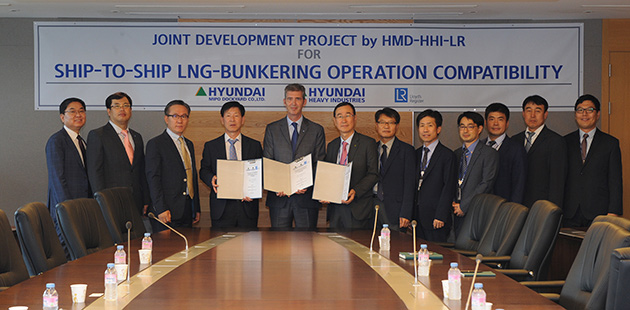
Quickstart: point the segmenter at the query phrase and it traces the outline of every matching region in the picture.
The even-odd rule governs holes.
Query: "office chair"
[[[98,203],[94,199],[86,198],[80,198],[78,199],[68,200],[57,204],[57,214],[60,227],[67,244],[72,261],[73,260],[115,245],[110,235]]]
[[[476,252],[479,246],[480,241],[490,226],[490,224],[501,204],[505,202],[505,199],[495,195],[489,194],[479,194],[472,199],[460,231],[454,243],[454,248],[458,250],[471,251]]]
[[[0,209],[0,249],[2,249],[2,253],[0,256],[0,291],[29,278],[29,275],[23,260],[20,254],[20,250],[16,241],[10,224],[4,211]]]
[[[471,255],[480,254],[484,256],[498,256],[507,255],[511,253],[516,243],[523,226],[526,220],[528,212],[528,208],[520,204],[512,202],[504,202],[498,209],[488,229],[482,238],[476,251]]]
[[[630,304],[630,294],[628,294],[628,288],[630,285],[630,247],[625,247],[623,248],[619,248],[613,251],[611,258],[610,275],[606,305],[606,310],[626,310]]]
[[[51,217],[48,209],[42,202],[33,202],[23,206],[14,213],[16,230],[22,253],[25,264],[30,275],[34,276],[67,262],[66,256],[59,240]]]
[[[128,221],[132,223],[131,235],[131,239],[142,237],[146,231],[140,213],[134,203],[134,199],[131,188],[125,187],[118,187],[101,190],[93,195],[100,206],[101,211],[110,234],[115,243],[127,242],[127,233],[126,224]]]
[[[598,215],[593,221],[593,223],[598,222],[608,222],[616,225],[630,231],[630,220],[627,219],[622,217],[616,216],[602,215]]]

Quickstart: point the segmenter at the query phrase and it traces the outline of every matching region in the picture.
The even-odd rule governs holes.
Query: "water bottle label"
[[[485,306],[486,301],[484,296],[473,296],[472,299],[472,303],[473,305],[477,305],[481,306],[481,305]]]
[[[57,307],[58,305],[58,296],[45,296],[43,299],[44,307]]]
[[[115,273],[113,274],[106,274],[105,277],[105,283],[116,283],[117,281],[116,275]]]
[[[449,274],[448,277],[449,281],[460,281],[461,279],[459,274]]]
[[[142,244],[142,249],[152,249],[152,242],[150,241],[144,241],[143,239]]]
[[[126,256],[120,255],[116,255],[115,258],[115,264],[125,264],[126,262]]]

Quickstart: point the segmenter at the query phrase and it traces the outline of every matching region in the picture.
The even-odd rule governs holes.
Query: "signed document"
[[[349,190],[352,167],[352,163],[350,163],[346,166],[320,161],[318,163],[313,193],[313,199],[316,200],[328,201],[334,203],[341,204],[343,200],[347,200]]]
[[[262,159],[255,159],[253,160],[238,161],[236,160],[217,160],[217,184],[219,185],[217,191],[217,198],[222,199],[242,199],[246,197],[253,199],[257,199],[262,198]]]
[[[309,187],[313,185],[313,177],[312,160],[311,153],[288,164],[267,158],[263,158],[264,189],[269,191],[278,192],[283,192],[289,196],[299,190]]]

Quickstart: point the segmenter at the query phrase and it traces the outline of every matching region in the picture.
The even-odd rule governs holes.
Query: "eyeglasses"
[[[475,124],[471,124],[467,126],[465,125],[461,125],[459,126],[459,130],[463,130],[465,129],[472,130],[478,127],[479,126]]]
[[[588,114],[591,114],[595,112],[596,111],[594,107],[593,109],[592,107],[590,108],[577,108],[575,111],[576,113],[581,114],[585,112]]]
[[[64,114],[66,114],[70,116],[71,117],[73,117],[77,115],[85,115],[86,113],[86,111],[84,110],[69,110],[64,112]]]
[[[393,126],[398,124],[398,122],[390,122],[378,121],[377,124],[381,126],[386,126],[384,125]]]
[[[350,118],[354,116],[354,114],[347,113],[349,114],[341,115],[342,114],[335,115],[335,118],[338,119],[343,119]]]
[[[185,120],[189,118],[189,115],[178,115],[174,114],[172,115],[167,115],[165,116],[170,117],[176,120],[181,119],[181,120]]]
[[[129,109],[131,108],[131,104],[114,104],[110,106],[112,107],[110,108],[115,109]]]

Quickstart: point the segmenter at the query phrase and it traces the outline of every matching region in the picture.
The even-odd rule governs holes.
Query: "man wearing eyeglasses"
[[[109,122],[102,127],[93,130],[88,134],[87,161],[88,175],[90,183],[94,192],[113,187],[128,187],[132,188],[135,203],[142,214],[146,213],[150,200],[147,182],[145,176],[145,169],[144,146],[142,136],[127,126],[132,115],[132,100],[126,93],[118,92],[107,97],[105,102],[109,118]]]
[[[621,154],[618,139],[597,129],[596,126],[600,116],[600,102],[596,97],[587,94],[579,97],[575,104],[575,119],[578,129],[564,137],[567,147],[568,172],[565,192],[563,226],[568,227],[588,227],[597,215],[608,215],[621,216],[623,211],[622,202],[622,171]]]
[[[463,143],[462,147],[454,150],[455,155],[458,165],[458,174],[456,194],[453,204],[454,216],[453,226],[456,237],[458,234],[473,197],[482,193],[491,193],[493,188],[498,171],[499,161],[499,155],[497,151],[491,147],[479,142],[479,138],[484,126],[484,118],[478,113],[469,111],[459,115],[458,120],[459,135]]]
[[[375,112],[376,130],[379,139],[377,149],[377,155],[379,159],[379,168],[380,180],[374,188],[374,204],[382,207],[378,214],[378,225],[388,224],[391,229],[404,231],[409,226],[413,211],[413,205],[415,193],[414,189],[415,185],[414,170],[416,163],[415,149],[410,145],[401,141],[396,137],[400,116],[396,110],[387,107]]]
[[[63,128],[51,136],[46,145],[46,156],[48,171],[48,207],[59,238],[64,248],[66,248],[65,242],[58,223],[55,205],[66,200],[81,198],[90,198],[92,194],[89,185],[85,162],[86,156],[86,143],[79,133],[86,122],[86,111],[84,101],[78,98],[67,98],[59,106],[60,117],[63,124]]]
[[[173,100],[168,103],[164,110],[164,120],[167,127],[163,133],[148,141],[146,148],[146,177],[149,187],[153,209],[160,220],[174,227],[190,227],[199,222],[200,212],[198,182],[194,146],[192,142],[183,136],[188,124],[190,113],[190,106],[182,100]],[[154,233],[168,228],[156,221],[151,221]]]

